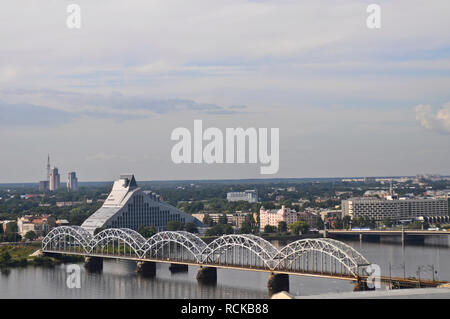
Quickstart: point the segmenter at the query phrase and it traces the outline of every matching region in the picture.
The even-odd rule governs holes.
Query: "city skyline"
[[[359,179],[363,181],[367,178],[389,179],[390,178],[416,178],[419,176],[434,178],[450,178],[450,175],[441,174],[436,172],[421,172],[410,175],[390,175],[368,176],[329,176],[289,177],[273,177],[260,175],[260,176],[253,178],[222,178],[200,179],[154,179],[152,180],[140,179],[144,182],[148,182],[153,181],[158,182],[171,181],[175,182],[177,181],[181,182],[186,181],[220,181],[224,180],[235,181],[252,180],[261,181],[297,179],[340,179],[347,180],[345,179],[355,180]],[[0,184],[18,184],[22,183],[29,184],[41,184],[46,182],[47,186],[40,185],[40,188],[50,188],[51,173],[55,168],[59,179],[60,175],[58,167],[50,165],[50,153],[47,156],[47,163],[46,167],[47,173],[47,179],[37,182],[31,180],[18,182],[2,182],[0,179]],[[68,177],[66,185],[68,189],[77,190],[79,183],[77,173],[69,169],[67,171]],[[103,180],[87,179],[80,183],[101,182],[112,182],[116,179],[114,177],[110,180],[106,179]],[[133,171],[129,169],[127,174]],[[126,171],[117,174],[120,175]]]

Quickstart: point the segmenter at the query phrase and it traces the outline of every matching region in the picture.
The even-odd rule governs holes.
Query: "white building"
[[[243,192],[228,192],[227,195],[227,199],[229,202],[242,201],[246,201],[250,203],[254,203],[258,202],[258,194],[256,190],[246,190]]]
[[[27,232],[31,231],[35,232],[37,236],[43,236],[48,233],[49,230],[56,225],[56,221],[55,217],[48,215],[26,215],[17,219],[18,232],[23,238]]]
[[[142,190],[137,184],[134,175],[121,175],[119,179],[115,181],[111,192],[100,209],[83,222],[82,227],[93,233],[98,228],[129,228],[137,231],[140,226],[154,226],[158,231],[165,230],[169,221],[178,221],[182,223],[193,222],[198,226],[202,226],[201,222],[190,215],[185,213],[161,200],[160,196],[154,193]]]
[[[367,217],[371,219],[380,221],[386,218],[396,219],[411,218],[434,216],[448,216],[448,203],[447,199],[390,199],[368,198],[350,198],[350,199],[342,201],[342,216],[349,216],[352,218]]]

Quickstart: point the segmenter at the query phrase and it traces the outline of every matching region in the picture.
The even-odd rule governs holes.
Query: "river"
[[[30,266],[23,268],[13,268],[6,272],[2,272],[0,276],[0,298],[161,298],[166,299],[177,298],[181,299],[214,298],[233,298],[237,299],[258,298],[268,298],[267,282],[269,274],[257,272],[218,269],[217,286],[207,286],[199,285],[196,279],[197,267],[189,267],[188,272],[171,274],[168,264],[157,264],[156,277],[152,278],[145,278],[136,274],[136,263],[128,261],[105,260],[103,271],[99,273],[89,273],[81,265],[81,288],[68,288],[66,283],[68,275],[66,265],[61,265],[51,268]],[[359,251],[371,262],[380,265],[382,275],[389,275],[389,264],[391,264],[392,276],[402,277],[406,270],[406,276],[417,276],[417,267],[422,267],[421,278],[432,278],[431,265],[434,265],[436,279],[446,280],[450,281],[450,250],[449,246],[409,245],[403,246],[399,244],[345,241]],[[335,292],[345,292],[353,290],[353,284],[347,281],[339,280],[290,276],[290,292],[295,295],[310,295]]]

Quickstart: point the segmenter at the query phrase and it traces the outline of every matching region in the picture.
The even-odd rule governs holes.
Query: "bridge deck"
[[[416,230],[403,230],[405,231],[399,230],[327,230],[327,233],[332,234],[340,234],[357,235],[361,234],[368,235],[402,235],[402,233],[406,235],[450,235],[450,231],[438,231]]]
[[[258,268],[242,265],[226,265],[210,263],[200,263],[189,260],[154,259],[146,258],[141,258],[133,256],[120,256],[116,255],[92,253],[90,254],[75,252],[70,252],[50,250],[42,250],[46,253],[53,253],[69,255],[76,255],[86,257],[96,257],[112,259],[117,259],[147,262],[178,264],[201,267],[212,267],[222,269],[226,269],[246,271],[252,271],[269,273],[311,277],[344,280],[355,282],[359,280],[367,280],[368,276],[361,276],[358,278],[351,276],[339,275],[321,272],[302,272],[277,269]],[[419,280],[415,278],[392,277],[386,276],[382,276],[379,278],[382,283],[389,284],[387,283],[400,284],[403,288],[404,286],[417,287],[435,287],[449,283],[446,281],[436,281],[424,279]]]
[[[324,278],[353,281],[357,281],[357,277],[346,275],[342,275],[320,272],[302,272],[278,269],[259,268],[251,266],[241,265],[228,265],[209,263],[200,263],[189,260],[154,259],[152,258],[141,258],[134,256],[123,256],[106,254],[92,253],[89,254],[77,252],[71,252],[52,250],[43,250],[44,253],[54,253],[68,255],[76,255],[86,257],[98,257],[102,258],[128,260],[139,262],[150,262],[172,264],[180,264],[201,267],[212,267],[222,269],[263,272],[267,273],[282,274],[301,276]]]

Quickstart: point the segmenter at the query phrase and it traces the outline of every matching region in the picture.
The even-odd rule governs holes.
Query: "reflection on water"
[[[169,265],[157,263],[156,278],[145,278],[136,274],[136,263],[128,261],[105,260],[103,273],[87,273],[81,265],[81,289],[67,288],[66,282],[67,276],[65,265],[50,268],[36,267],[14,268],[9,271],[0,273],[0,298],[167,298],[192,298],[196,299],[207,298],[234,298],[238,299],[253,298],[268,298],[267,282],[269,274],[265,273],[218,269],[217,286],[209,286],[199,285],[196,279],[197,267],[189,267],[188,272],[172,274],[169,270]],[[382,243],[370,243],[356,241],[348,243],[363,254],[370,261],[380,265],[383,274],[389,274],[389,263],[391,263],[393,276],[403,276],[403,263],[406,263],[406,276],[415,275],[418,266],[430,265],[434,264],[437,278],[444,280],[450,280],[450,251],[448,247],[412,246],[405,246]],[[290,276],[290,292],[297,295],[310,295],[322,293],[352,291],[354,285],[347,281]],[[431,271],[423,271],[420,278],[432,278]]]
[[[66,283],[67,278],[66,267],[63,265],[52,268],[31,267],[11,269],[8,276],[0,275],[0,298],[176,298],[180,299],[189,298],[267,298],[267,291],[263,289],[255,289],[250,282],[249,287],[232,281],[236,285],[227,285],[229,280],[222,278],[224,274],[218,271],[218,284],[215,286],[201,285],[197,284],[196,275],[197,267],[189,267],[189,271],[184,273],[171,274],[166,264],[157,264],[157,275],[153,278],[145,278],[136,274],[136,263],[128,261],[113,261],[109,260],[104,262],[104,268],[102,273],[89,273],[81,266],[81,289],[67,288]],[[238,277],[242,277],[242,272],[235,272],[240,273]]]
[[[403,277],[405,272],[406,277],[412,276],[417,277],[417,273],[418,267],[422,267],[420,277],[424,279],[433,279],[432,265],[435,271],[435,279],[450,281],[450,247],[444,246],[405,245],[378,243],[361,243],[357,241],[355,242],[346,242],[362,253],[370,262],[378,264],[381,268],[381,274],[389,275],[389,268],[391,268],[392,276]]]

